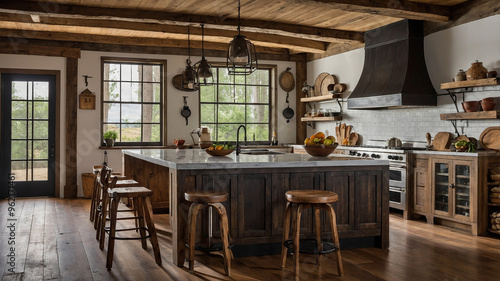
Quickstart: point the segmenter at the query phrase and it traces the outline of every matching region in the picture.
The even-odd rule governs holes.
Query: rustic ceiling
[[[38,1],[0,1],[0,36],[12,38],[91,44],[158,47],[185,50],[187,46],[187,26],[191,25],[191,48],[201,49],[201,23],[205,23],[205,47],[209,55],[222,55],[227,49],[228,43],[236,33],[238,0],[161,0],[64,0]],[[351,0],[241,0],[241,32],[255,44],[259,53],[287,57],[302,53],[320,55],[324,54],[330,49],[341,46],[363,47],[363,32],[407,18],[440,23],[451,21],[454,9],[474,1],[460,0]]]

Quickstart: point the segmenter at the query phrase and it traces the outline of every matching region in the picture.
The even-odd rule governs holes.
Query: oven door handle
[[[406,169],[406,166],[404,165],[390,164],[390,168],[402,169]]]

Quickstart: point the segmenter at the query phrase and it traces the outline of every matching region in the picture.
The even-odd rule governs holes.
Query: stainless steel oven
[[[407,181],[407,177],[406,172],[407,174],[406,168],[406,164],[391,163],[390,165],[389,172],[389,185],[393,187],[406,188]]]
[[[402,210],[406,210],[406,188],[396,187],[389,186],[389,207],[398,209]]]

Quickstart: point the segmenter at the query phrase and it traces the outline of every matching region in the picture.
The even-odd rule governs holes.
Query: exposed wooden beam
[[[183,40],[187,40],[187,27],[182,26],[164,25],[145,23],[137,23],[126,21],[99,20],[79,19],[56,18],[41,16],[39,18],[40,23],[33,23],[31,17],[24,15],[16,15],[4,13],[0,13],[0,24],[3,28],[12,29],[65,32],[114,36],[122,34],[128,37],[139,37],[169,39]],[[269,36],[257,33],[246,33],[245,36],[257,46],[273,48],[287,48],[295,52],[321,53],[327,49],[324,43],[305,39],[288,37],[279,35]],[[236,31],[210,30],[205,30],[205,42],[214,42],[227,44],[237,33]],[[191,27],[192,41],[200,41],[202,40],[200,27]]]
[[[81,42],[75,42],[76,38],[72,41],[61,41],[49,40],[6,37],[0,37],[0,42],[8,42],[11,40],[22,40],[22,44],[28,46],[25,48],[31,48],[30,45],[34,48],[42,46],[48,48],[68,48],[79,49],[83,51],[94,51],[109,52],[147,54],[176,55],[188,56],[188,50],[185,48],[175,48],[169,47],[149,46],[127,45]],[[287,53],[276,54],[262,53],[257,53],[258,60],[281,61],[304,61],[304,55],[291,55]],[[210,58],[221,58],[216,61],[225,61],[227,53],[227,50],[205,50],[205,56],[210,60]],[[201,56],[201,49],[191,49],[191,55],[197,57]]]
[[[109,44],[119,44],[126,45],[147,46],[170,47],[177,48],[188,48],[188,42],[184,40],[159,39],[155,38],[143,38],[120,36],[98,35],[90,34],[68,33],[57,32],[35,31],[18,30],[8,29],[0,29],[0,36],[3,36],[12,38],[19,38],[15,40],[22,40],[23,38],[65,41],[72,41],[89,42]],[[256,46],[257,53],[288,54],[287,49],[265,48],[267,47]],[[205,48],[209,49],[226,51],[228,46],[229,45],[220,43],[205,43]],[[201,42],[192,42],[190,47],[201,49]]]
[[[488,17],[493,15],[500,14],[500,1],[496,0],[476,0],[474,1],[468,1],[453,7],[453,11],[451,20],[445,23],[427,22],[424,23],[424,32],[426,35],[456,26],[462,24]]]
[[[27,1],[5,1],[0,3],[0,12],[17,13],[29,15],[42,15],[51,16],[94,19],[124,20],[133,22],[154,23],[177,25],[184,25],[205,23],[207,29],[235,30],[238,23],[237,19],[216,17],[212,16],[197,15],[173,13],[157,11],[149,11],[134,9],[123,9],[69,5],[58,4],[54,3],[46,3]],[[356,32],[312,27],[268,21],[241,19],[242,31],[279,35],[313,40],[329,42],[340,42],[344,43],[354,41],[363,42],[364,38],[362,32]]]
[[[78,59],[74,58],[66,58],[66,107],[65,105],[66,113],[65,119],[66,123],[66,129],[65,140],[66,152],[65,163],[66,183],[64,187],[64,198],[77,198],[77,120],[77,102]]]
[[[451,7],[416,2],[404,0],[303,0],[302,2],[309,3],[312,5],[324,5],[325,3],[329,4],[332,8],[351,12],[366,13],[370,14],[401,18],[439,22],[444,22],[450,19],[452,12]]]
[[[11,40],[14,38],[4,38],[6,39],[1,41],[5,43],[0,43],[0,53],[13,54],[35,55],[46,56],[51,56],[73,58],[80,58],[80,49],[75,48],[53,47],[44,46],[28,45],[21,41],[15,40]]]
[[[307,54],[307,59],[308,61],[312,61],[331,56],[343,53],[364,47],[364,43],[360,43],[356,44],[330,44],[325,52],[321,54]]]

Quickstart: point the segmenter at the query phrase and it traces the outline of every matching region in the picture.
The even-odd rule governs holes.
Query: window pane
[[[16,181],[25,181],[27,180],[26,176],[27,174],[26,165],[26,161],[12,161],[11,164],[11,173],[14,173],[15,175]]]
[[[34,131],[33,138],[36,139],[48,139],[48,130],[49,122],[47,121],[34,121],[34,125],[33,129]]]
[[[48,150],[49,146],[48,144],[48,140],[35,140],[37,141],[33,141],[33,159],[48,159]]]
[[[215,102],[215,86],[202,86],[200,89],[200,101],[203,102]]]
[[[158,104],[144,104],[143,107],[143,123],[159,123],[160,121],[160,105]]]
[[[143,127],[143,142],[159,142],[160,140],[160,125],[158,124],[144,124]]]
[[[247,132],[247,136],[249,140],[253,140],[253,137],[255,133],[255,141],[269,141],[269,136],[270,134],[269,129],[269,125],[267,124],[249,124],[246,126]]]
[[[47,102],[41,101],[43,102],[33,102],[34,112],[33,120],[34,119],[48,119],[49,117],[49,103]]]
[[[122,104],[122,115],[121,122],[124,123],[140,123],[141,121],[141,117],[142,113],[141,106],[140,104]]]
[[[36,181],[48,180],[48,161],[33,161],[33,180]]]
[[[30,139],[34,138],[33,137],[33,125],[32,123],[34,122],[30,121],[29,121],[27,122],[28,126],[27,124],[28,128],[28,134],[27,138]]]
[[[220,85],[219,88],[219,93],[218,102],[229,102],[233,103],[235,101],[234,86],[228,85]]]
[[[114,103],[104,103],[103,106],[103,121],[107,123],[115,123],[120,122],[120,104]]]
[[[161,76],[161,69],[159,65],[143,65],[143,81],[148,82],[160,82]]]
[[[141,142],[141,125],[139,124],[122,124],[121,139],[122,142]]]
[[[200,118],[202,123],[214,123],[215,121],[215,108],[216,108],[215,104],[201,104],[201,118]]]
[[[245,103],[245,86],[236,86],[235,89],[236,90],[235,101],[237,103]]]
[[[223,105],[219,105],[218,116],[218,122],[221,123],[236,123],[241,124],[245,123],[245,106],[243,105],[227,105],[221,104]]]
[[[28,85],[26,81],[13,81],[12,84],[12,100],[26,100],[28,96],[27,93],[27,89]]]
[[[152,83],[144,83],[142,87],[143,87],[143,101],[146,102],[153,102],[154,98],[154,84]]]
[[[227,141],[231,141],[235,142],[236,140],[236,135],[237,129],[240,124],[219,124],[218,127],[217,136],[217,140]],[[244,138],[242,133],[242,138]]]
[[[133,64],[135,65],[131,65],[131,81],[142,81],[142,75],[143,75],[142,71],[142,67],[141,65],[137,65]]]
[[[268,106],[264,105],[248,105],[247,108],[247,122],[252,123],[269,123],[269,115]]]
[[[34,100],[48,100],[49,98],[49,83],[47,82],[35,82],[34,85]]]
[[[24,141],[14,140],[12,141],[11,142],[11,159],[14,160],[18,160],[27,159],[27,151],[26,153],[27,145],[27,141]]]
[[[12,119],[23,119],[27,118],[27,102],[23,101],[12,101]]]
[[[269,70],[257,70],[251,74],[247,76],[247,84],[266,85],[270,84],[269,83]]]
[[[224,67],[220,67],[219,69],[218,67],[219,72],[218,79],[219,83],[226,83],[226,84],[234,82],[233,81],[233,76],[230,76],[228,73],[228,69]]]
[[[132,73],[131,65],[127,64],[121,64],[121,81],[132,81]]]
[[[11,138],[14,139],[25,139],[27,136],[27,122],[25,121],[12,121],[12,129]]]
[[[247,101],[245,102],[252,103],[269,103],[269,96],[270,98],[269,90],[269,86],[248,86],[246,87],[247,93]]]
[[[120,99],[120,91],[119,82],[104,82],[103,85],[103,100],[106,101],[119,101]]]
[[[106,131],[111,130],[109,131],[114,131],[118,133],[118,139],[114,141],[116,142],[120,141],[120,135],[119,133],[120,129],[120,125],[118,124],[104,124],[103,127],[103,135]]]
[[[141,100],[141,94],[140,83],[134,83],[122,82],[121,85],[121,101],[124,102],[140,102]]]
[[[120,81],[120,64],[106,63],[104,65],[104,80]]]

